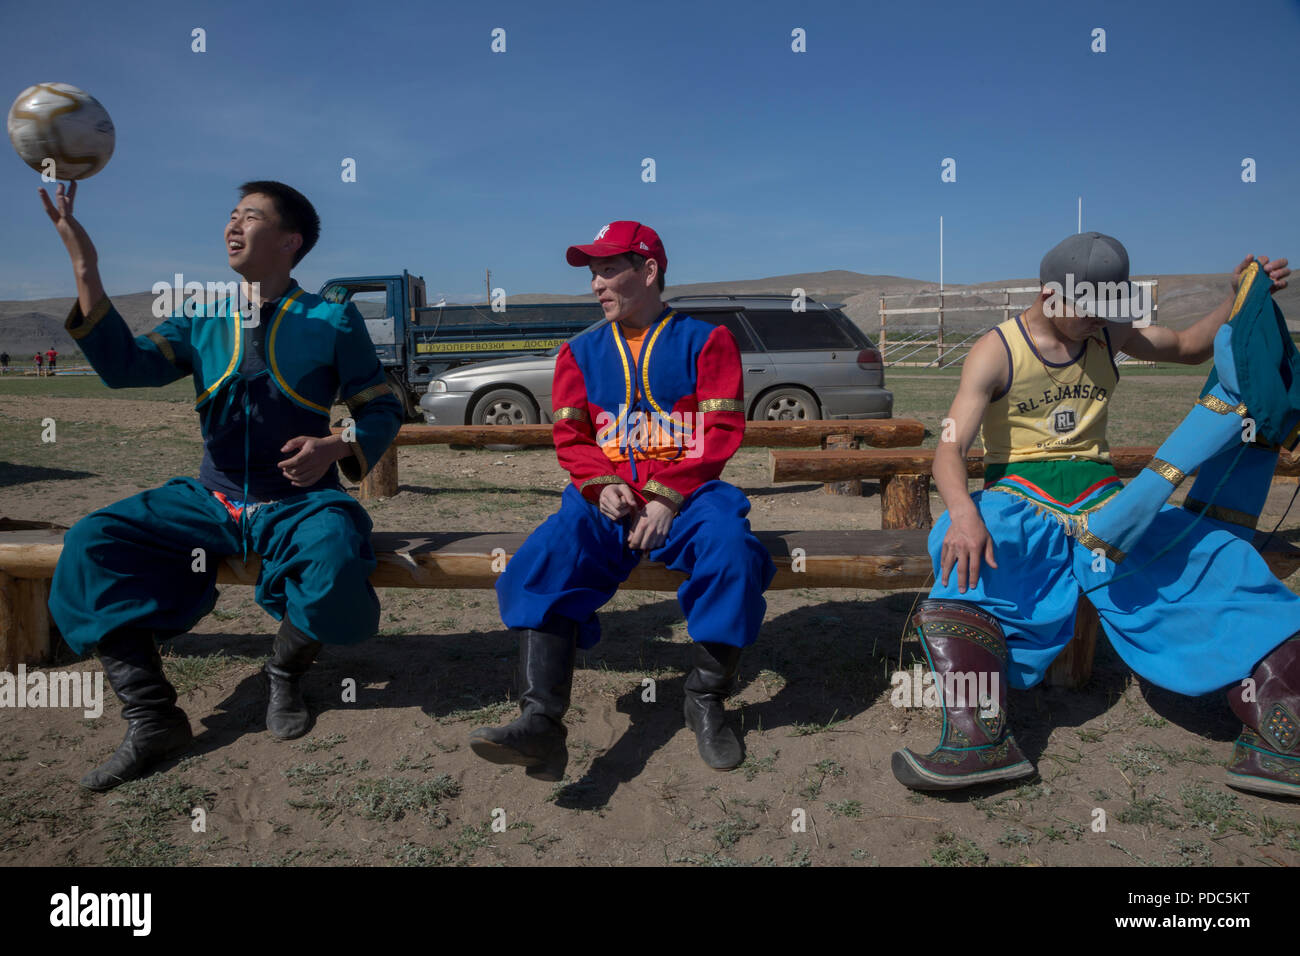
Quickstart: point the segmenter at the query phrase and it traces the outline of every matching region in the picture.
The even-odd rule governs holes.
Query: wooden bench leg
[[[862,496],[862,482],[859,478],[840,481],[824,483],[824,493],[836,495]],[[859,448],[859,443],[851,434],[830,435],[823,439],[822,444],[823,449],[855,449]]]
[[[51,660],[53,651],[48,606],[50,583],[47,579],[22,579],[0,572],[0,670],[13,672],[20,663],[31,665],[45,664]]]
[[[1097,610],[1085,596],[1080,594],[1075,621],[1074,636],[1054,661],[1046,676],[1046,683],[1050,686],[1076,690],[1082,688],[1091,677],[1100,619]]]
[[[360,500],[394,497],[398,491],[397,445],[390,445],[381,458],[362,480],[359,493]]]
[[[929,499],[930,475],[901,474],[880,479],[881,494],[882,530],[910,529],[926,530],[932,527]]]

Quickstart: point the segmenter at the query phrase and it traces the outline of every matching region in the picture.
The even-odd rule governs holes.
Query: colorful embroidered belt
[[[1054,517],[1066,526],[1067,532],[1072,533],[1077,525],[1076,518],[1095,510],[1124,486],[1111,463],[1088,459],[1052,459],[986,465],[984,490],[1011,494],[1029,501],[1042,513]]]

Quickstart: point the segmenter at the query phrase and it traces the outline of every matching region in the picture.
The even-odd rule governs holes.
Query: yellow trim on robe
[[[1086,514],[1081,516],[1079,532],[1077,539],[1078,543],[1090,551],[1101,550],[1114,563],[1118,565],[1125,559],[1126,554],[1098,537],[1088,529],[1088,519]]]
[[[1159,475],[1173,485],[1175,489],[1188,477],[1185,472],[1165,460],[1153,457],[1145,467]]]
[[[579,485],[579,491],[582,491],[590,485],[619,484],[626,484],[623,478],[616,475],[602,475],[591,478]]]
[[[1218,505],[1207,505],[1203,502],[1196,499],[1187,498],[1182,505],[1185,510],[1198,514],[1203,513],[1210,518],[1252,529],[1256,529],[1258,522],[1258,516],[1242,511]]]
[[[642,488],[642,492],[656,494],[666,498],[673,502],[676,506],[680,506],[684,501],[684,496],[678,492],[668,487],[655,479],[649,479]]]
[[[107,314],[112,307],[109,297],[105,295],[92,309],[89,316],[81,316],[79,301],[75,300],[65,323],[65,328],[74,340],[83,338],[91,333],[98,324]],[[71,324],[74,318],[80,317],[81,321],[75,325]]]
[[[622,364],[625,383],[626,396],[624,406],[624,416],[631,409],[633,398],[633,385],[629,367],[629,363],[622,336],[617,327],[617,323],[611,321],[609,325],[617,347]]]
[[[655,401],[650,389],[648,375],[651,353],[658,336],[675,316],[675,311],[671,311],[659,324],[646,344],[641,360],[642,383],[646,399],[661,419],[670,419],[669,414],[665,413]],[[681,427],[684,431],[689,432],[694,429],[684,421],[673,420],[674,425]]]
[[[281,308],[272,324],[268,339],[267,351],[271,372],[276,381],[288,396],[298,403],[328,416],[329,409],[302,397],[293,390],[280,374],[276,360],[275,342],[281,322],[289,307],[304,292],[300,287],[293,295],[289,297]]]
[[[145,335],[149,340],[153,342],[167,361],[175,367],[177,364],[176,357],[170,342],[163,336],[155,331],[150,331]]]
[[[1229,321],[1236,317],[1245,301],[1251,286],[1259,272],[1258,261],[1252,260],[1240,277],[1237,294],[1230,312]]]
[[[743,412],[744,408],[743,400],[738,399],[716,398],[699,401],[697,407],[700,413],[720,411]]]
[[[237,366],[240,359],[242,348],[242,323],[237,309],[232,316],[225,316],[233,321],[235,330],[235,339],[230,362],[222,375],[197,398],[195,404],[196,409],[206,401],[221,385],[224,381],[232,375]]]

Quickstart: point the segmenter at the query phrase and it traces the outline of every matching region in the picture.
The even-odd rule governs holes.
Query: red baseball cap
[[[566,260],[572,266],[580,267],[588,264],[592,258],[617,256],[629,253],[634,253],[657,260],[661,273],[666,270],[667,260],[663,244],[656,232],[649,227],[634,221],[616,221],[603,226],[598,232],[590,244],[569,246],[566,253]]]

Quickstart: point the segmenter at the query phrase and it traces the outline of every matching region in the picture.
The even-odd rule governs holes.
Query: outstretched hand
[[[54,224],[67,249],[74,266],[80,268],[93,265],[97,262],[97,253],[88,233],[73,215],[73,207],[77,191],[77,182],[73,181],[67,189],[61,181],[57,186],[55,198],[53,202],[43,187],[38,190],[46,213]]]
[[[1291,272],[1286,258],[1271,260],[1266,256],[1257,257],[1263,265],[1264,270],[1271,282],[1270,293],[1279,291],[1287,286],[1287,280]],[[1249,265],[1256,257],[1250,254],[1234,270],[1232,281],[1232,286],[1234,293],[1238,290],[1241,275]]]

